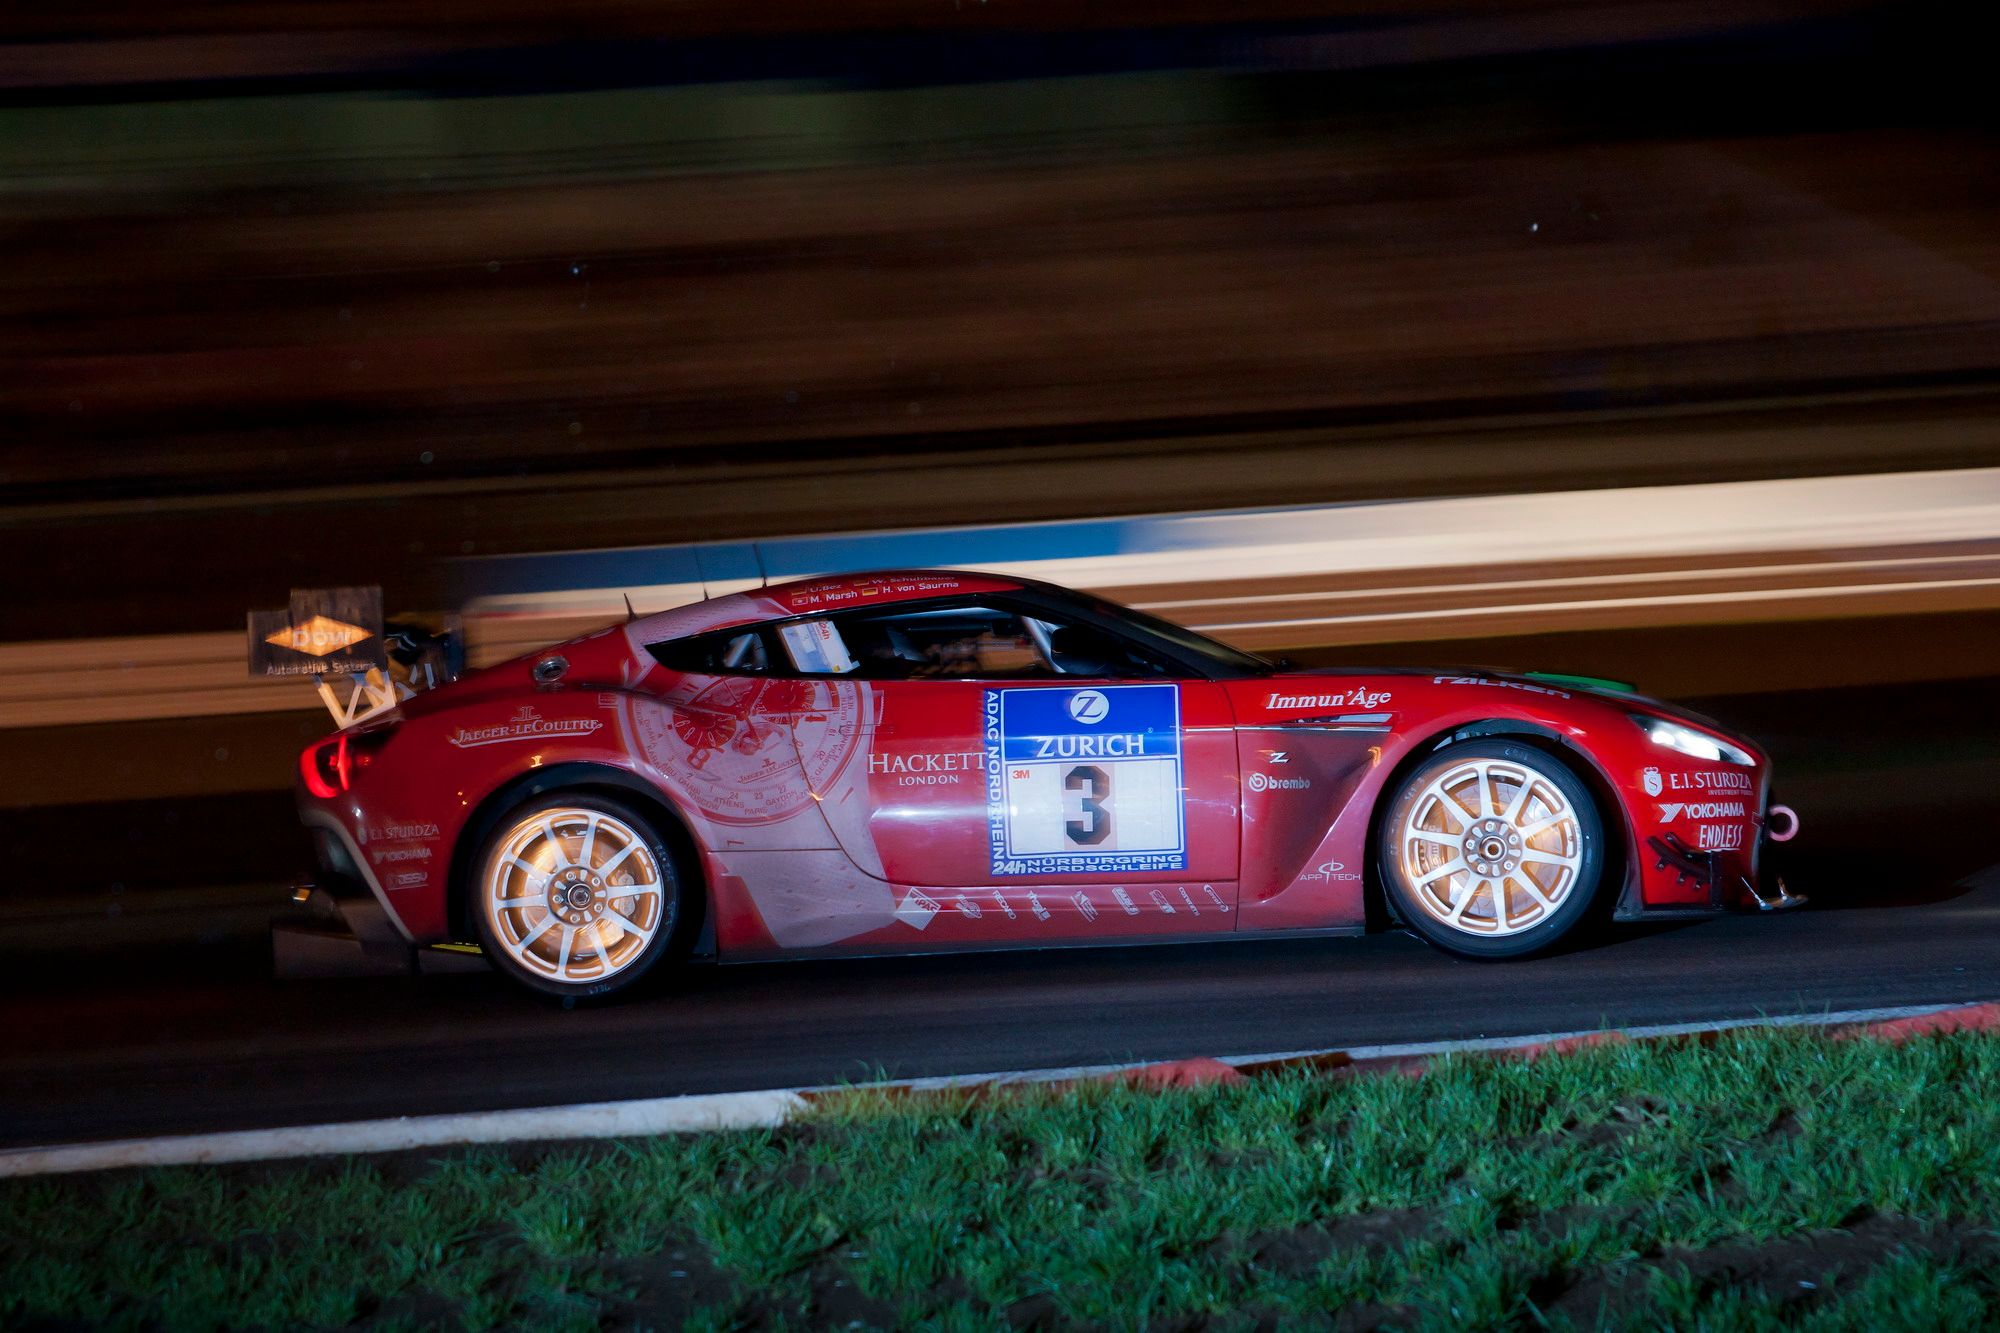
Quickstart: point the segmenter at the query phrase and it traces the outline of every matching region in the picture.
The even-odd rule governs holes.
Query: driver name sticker
[[[983,721],[991,869],[995,876],[1182,870],[1187,868],[1178,685],[1150,684],[1075,688],[1041,687],[984,690]]]
[[[780,633],[795,666],[799,671],[810,674],[847,674],[855,669],[855,663],[834,626],[827,620],[807,620],[780,625]]]

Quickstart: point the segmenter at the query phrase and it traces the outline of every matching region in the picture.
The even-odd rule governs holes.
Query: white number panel
[[[984,721],[992,873],[997,876],[1183,869],[1187,867],[1178,686],[1146,684],[985,690]]]

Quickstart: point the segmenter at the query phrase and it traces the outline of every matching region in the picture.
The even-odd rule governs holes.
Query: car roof
[[[1019,591],[1025,582],[988,574],[948,570],[893,570],[813,577],[715,597],[641,618],[627,627],[635,645],[655,644],[708,631],[802,615],[958,595]]]

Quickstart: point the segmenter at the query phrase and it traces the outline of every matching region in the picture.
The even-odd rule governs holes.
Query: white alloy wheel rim
[[[602,811],[579,807],[537,811],[514,824],[489,852],[482,876],[482,906],[494,939],[519,965],[546,979],[566,983],[600,982],[632,966],[664,926],[667,906],[661,868],[634,826]]]
[[[1573,805],[1547,772],[1528,763],[1477,757],[1438,766],[1404,814],[1397,835],[1397,853],[1403,881],[1419,908],[1441,925],[1472,936],[1499,937],[1522,933],[1546,922],[1573,893],[1582,868],[1581,822]]]

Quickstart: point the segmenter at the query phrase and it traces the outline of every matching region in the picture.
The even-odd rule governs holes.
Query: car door
[[[837,948],[893,922],[897,903],[889,884],[856,871],[820,812],[828,801],[866,789],[860,770],[871,732],[874,702],[868,686],[828,675],[805,679],[790,668],[769,630],[752,624],[650,645],[647,650],[670,674],[625,708],[624,723],[631,748],[675,801],[706,852],[718,949],[729,957],[753,957],[800,950]]]
[[[820,807],[840,845],[861,870],[909,890],[898,918],[926,944],[948,939],[1022,941],[1204,933],[1233,929],[1239,839],[1236,752],[1228,700],[1215,682],[1173,676],[1162,663],[1108,651],[1059,653],[1054,647],[1070,629],[989,597],[846,612],[778,627],[801,670],[844,668],[839,674],[866,682],[875,702],[865,761],[866,781],[829,794]]]

